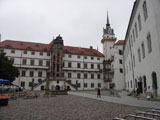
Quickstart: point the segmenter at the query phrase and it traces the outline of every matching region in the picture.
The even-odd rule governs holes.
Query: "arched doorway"
[[[44,90],[44,86],[42,84],[41,89],[42,90]]]
[[[60,86],[58,85],[56,85],[56,90],[60,90]]]
[[[146,93],[147,87],[146,76],[144,75],[143,77],[143,81],[144,93]]]
[[[153,72],[152,75],[152,87],[154,96],[158,97],[157,96],[157,91],[158,87],[157,82],[157,77],[156,72]]]

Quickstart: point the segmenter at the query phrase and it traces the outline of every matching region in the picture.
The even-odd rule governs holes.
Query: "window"
[[[132,35],[130,37],[131,44],[133,47]]]
[[[38,79],[38,82],[41,83],[42,81],[42,79]]]
[[[91,64],[91,69],[94,69],[94,64]]]
[[[94,57],[91,57],[91,60],[94,60]]]
[[[10,58],[11,63],[14,64],[14,58]]]
[[[1,53],[5,51],[4,50],[3,48],[0,48],[0,51]]]
[[[139,62],[141,62],[141,56],[140,49],[138,49],[138,54]]]
[[[94,74],[91,74],[91,79],[94,79]]]
[[[79,73],[77,73],[77,78],[81,78],[81,74]]]
[[[25,77],[26,72],[24,71],[22,71],[22,76]]]
[[[50,54],[51,53],[47,52],[47,56],[50,56]]]
[[[80,89],[81,85],[79,82],[77,85]]]
[[[98,88],[101,88],[101,83],[98,83]]]
[[[86,88],[87,87],[87,83],[84,83],[84,87]]]
[[[32,71],[30,71],[30,77],[33,77],[34,76],[34,72]]]
[[[142,57],[145,58],[145,49],[143,41],[141,45],[142,53]]]
[[[22,64],[25,65],[26,65],[27,60],[25,59],[23,59]]]
[[[88,75],[87,77],[87,73],[84,73],[84,78],[87,79]]]
[[[139,13],[138,18],[139,30],[140,32],[142,28],[141,21],[141,17]]]
[[[77,58],[80,59],[82,57],[78,55]]]
[[[43,60],[39,60],[39,66],[42,66],[43,64]]]
[[[15,50],[13,49],[12,48],[11,53],[15,53]]]
[[[68,58],[71,58],[72,56],[73,55],[68,55]]]
[[[40,70],[38,73],[38,77],[42,77],[42,72]]]
[[[22,52],[25,54],[27,54],[27,51],[25,50]]]
[[[94,88],[94,83],[91,83],[91,88]]]
[[[87,63],[84,63],[84,68],[87,68]]]
[[[48,79],[50,76],[50,72],[47,72],[47,75],[46,75]]]
[[[84,56],[84,59],[87,59],[87,56]]]
[[[100,64],[97,64],[97,68],[100,69]]]
[[[35,55],[35,52],[33,51],[32,50],[31,55]]]
[[[23,87],[25,87],[25,82],[21,81],[21,87],[25,88]]]
[[[135,56],[133,54],[133,64],[135,68]]]
[[[73,67],[72,66],[71,62],[69,62],[68,65],[69,68]]]
[[[122,50],[119,50],[119,55],[122,55]]]
[[[100,60],[99,56],[97,59],[98,60]]]
[[[122,72],[123,74],[123,69],[122,68],[119,69],[121,74]]]
[[[132,32],[133,34],[133,39],[135,43],[135,35],[134,28]]]
[[[48,66],[50,66],[50,61],[46,61],[46,66],[50,67]]]
[[[97,77],[99,80],[101,78],[100,74],[98,74]]]
[[[29,82],[29,87],[32,87],[33,83],[31,82]]]
[[[119,59],[119,63],[122,64],[122,59]]]
[[[146,20],[148,16],[147,7],[146,1],[144,1],[143,6],[143,8],[144,20]]]
[[[68,73],[68,78],[71,78],[72,76],[72,74],[70,73]]]
[[[81,68],[81,64],[79,63],[77,63],[77,68]]]
[[[132,79],[131,81],[131,89],[132,87]]]
[[[138,37],[138,34],[137,23],[135,23],[135,27],[136,37]]]
[[[152,50],[152,48],[151,37],[150,33],[148,33],[147,38],[148,51],[149,54]]]
[[[34,60],[31,60],[31,63],[29,64],[34,65]]]
[[[40,56],[43,56],[43,52],[40,52]]]

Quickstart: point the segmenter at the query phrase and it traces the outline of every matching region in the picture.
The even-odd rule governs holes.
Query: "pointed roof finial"
[[[108,10],[107,13],[107,26],[110,26],[109,21]]]

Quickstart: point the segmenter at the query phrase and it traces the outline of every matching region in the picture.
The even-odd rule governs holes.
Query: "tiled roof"
[[[124,40],[119,40],[119,41],[114,44],[116,45],[123,45],[124,44]]]
[[[10,40],[7,40],[0,42],[0,48],[16,49],[24,50],[43,51],[49,52],[52,45],[53,45],[53,41],[52,41],[48,44],[37,43],[31,42],[16,41]],[[68,46],[64,46],[64,53],[69,54],[83,55],[94,56],[100,57],[104,57],[104,55],[102,53],[95,49],[85,48],[76,47]]]
[[[0,44],[1,49],[2,48],[15,49],[26,50],[41,51],[49,51],[48,44],[37,43],[31,42],[16,41],[10,40],[5,40],[4,42],[3,40]]]
[[[76,47],[68,46],[64,46],[64,52],[67,54],[71,54],[84,55],[93,56],[104,57],[104,55],[102,53],[95,49],[86,48]]]

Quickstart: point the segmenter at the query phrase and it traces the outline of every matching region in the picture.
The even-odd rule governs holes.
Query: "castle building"
[[[7,57],[12,61],[13,65],[19,69],[20,74],[13,83],[19,86],[28,90],[42,90],[46,89],[55,90],[62,90],[66,89],[73,90],[94,90],[98,88],[103,89],[108,89],[112,86],[116,86],[119,90],[121,87],[118,88],[119,82],[115,82],[117,78],[120,78],[122,73],[118,72],[114,73],[114,68],[119,69],[114,65],[118,63],[114,61],[114,55],[116,55],[117,60],[121,59],[122,54],[114,54],[115,50],[122,49],[121,45],[122,41],[115,43],[116,39],[115,37],[114,30],[110,27],[108,13],[107,15],[107,22],[106,27],[103,31],[103,37],[101,41],[103,45],[103,54],[97,50],[90,46],[90,48],[85,48],[69,46],[64,46],[64,42],[61,36],[59,35],[48,44],[37,43],[31,42],[25,42],[19,41],[7,40],[0,42],[0,52],[5,52]],[[124,83],[121,79],[118,80],[122,83]]]
[[[152,89],[154,97],[155,96],[160,95],[160,88],[159,90],[160,82],[160,61],[159,63],[160,55],[160,5],[160,1],[158,0],[136,0],[133,7],[125,38],[124,47],[124,58],[125,78],[125,85],[127,90],[132,91],[139,87],[141,92],[142,93],[146,93],[145,92],[149,85]]]

